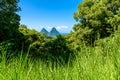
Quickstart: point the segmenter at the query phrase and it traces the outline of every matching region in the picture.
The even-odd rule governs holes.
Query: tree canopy
[[[118,0],[84,0],[84,1],[80,3],[78,7],[78,10],[75,14],[74,12],[74,17],[77,22],[78,20],[78,24],[75,24],[74,28],[73,28],[76,33],[75,34],[77,33],[83,37],[80,37],[81,40],[84,40],[88,42],[89,43],[93,43],[96,39],[100,38],[104,38],[110,36],[113,32],[114,34],[114,31],[118,29],[118,27],[120,24],[120,1]],[[76,36],[78,36],[77,34]]]
[[[16,12],[17,12],[21,9],[19,8],[17,2],[18,4],[19,0],[0,0],[0,42],[5,41],[3,40],[8,40],[15,37],[17,32],[18,32],[19,25],[20,17]]]

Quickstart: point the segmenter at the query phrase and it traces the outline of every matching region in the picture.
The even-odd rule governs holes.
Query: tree
[[[58,60],[58,61],[67,63],[72,56],[73,58],[73,54],[71,54],[72,52],[68,46],[68,44],[65,38],[63,37],[65,36],[59,35],[54,39],[52,40],[47,42],[44,46],[45,49],[46,47],[46,52],[48,53],[47,56],[50,55],[49,59],[50,58],[53,58],[54,61]]]
[[[75,32],[79,33],[79,35],[81,35],[83,36],[79,38],[82,39],[80,40],[87,41],[87,43],[94,43],[95,40],[99,38],[104,38],[109,36],[117,30],[119,25],[120,25],[120,1],[118,0],[84,0],[84,1],[80,3],[78,7],[78,11],[75,13],[74,14],[74,18],[80,23],[76,24],[75,24],[74,28],[73,28]],[[84,32],[83,31],[83,30],[89,30]],[[76,35],[77,37],[78,35],[78,34]]]
[[[19,46],[20,47],[24,48],[23,49],[23,51],[26,51],[24,52],[28,51],[29,48],[29,54],[33,56],[36,56],[44,54],[46,50],[43,48],[44,44],[52,39],[51,38],[51,37],[48,36],[44,34],[40,34],[40,32],[35,31],[37,30],[32,29],[32,30],[27,28],[27,26],[23,24],[21,26],[20,24],[19,30],[23,35],[21,38],[23,39],[18,38],[21,40]],[[21,45],[22,43],[22,47]]]
[[[20,9],[17,4],[19,1],[20,0],[0,0],[0,42],[7,40],[9,40],[13,38],[15,38],[16,34],[17,33],[18,33],[19,24],[20,18],[20,17],[16,12],[20,10]]]

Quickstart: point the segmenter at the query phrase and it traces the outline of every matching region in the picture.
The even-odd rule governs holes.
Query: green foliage
[[[0,54],[5,52],[6,53],[8,54],[12,52],[12,46],[15,44],[11,43],[12,42],[8,40],[8,41],[1,42],[0,45],[0,49],[1,53]]]
[[[92,30],[91,30],[87,27],[83,29],[81,28],[80,27],[77,31],[73,32],[69,33],[71,34],[66,35],[66,39],[68,42],[70,47],[74,49],[78,49],[79,51],[80,47],[81,47],[87,44],[91,43],[90,37],[89,39],[88,37]]]
[[[24,36],[23,37],[23,41],[20,42],[24,45],[22,45],[23,48],[21,49],[25,49],[23,50],[28,51],[29,49],[29,53],[33,55],[37,55],[36,56],[44,53],[44,51],[43,47],[45,43],[51,39],[51,38],[44,34],[41,34],[38,32],[37,31],[28,29],[26,25],[20,25],[19,30]]]
[[[0,3],[0,42],[5,41],[3,40],[7,40],[14,39],[15,38],[18,32],[20,18],[21,17],[17,14],[15,13],[20,10],[20,9],[17,4],[19,0],[1,0]]]
[[[61,61],[62,63],[62,61],[65,62],[63,61],[67,62],[69,62],[67,61],[71,58],[69,57],[73,57],[71,54],[72,52],[68,46],[68,44],[64,37],[62,35],[58,35],[55,39],[52,40],[47,42],[44,46],[44,49],[45,47],[48,54],[46,55],[50,55],[54,60],[56,59]]]
[[[3,56],[5,55],[0,56],[0,79],[3,80],[41,80],[119,80],[120,78],[120,53],[120,44],[118,44],[120,41],[120,31],[116,31],[114,37],[111,37],[99,40],[95,43],[98,43],[99,46],[93,47],[83,46],[79,52],[77,51],[78,55],[79,54],[76,59],[77,60],[74,60],[73,66],[70,66],[70,62],[68,62],[66,66],[62,65],[62,66],[58,63],[53,65],[52,62],[48,61],[36,60],[33,61],[32,59],[27,56],[23,57],[22,55],[18,58],[12,58],[9,62],[5,61],[8,60]],[[2,54],[6,54],[5,52]],[[47,62],[48,64],[45,63]]]
[[[18,31],[19,25],[20,17],[16,12],[20,11],[20,7],[19,9],[18,4],[19,0],[1,0],[0,3],[0,47],[1,47],[0,51],[5,51],[10,53],[11,51],[15,51],[20,49],[21,36],[24,36]]]
[[[70,57],[70,56],[73,57],[73,54],[71,56],[72,50],[68,47],[68,44],[66,40],[63,36],[59,35],[55,38],[52,38],[44,34],[41,34],[38,32],[37,31],[28,29],[26,25],[20,25],[19,30],[24,36],[22,37],[24,37],[23,40],[25,41],[21,41],[21,44],[23,44],[23,48],[21,48],[25,50],[23,51],[28,51],[29,49],[29,54],[33,57],[38,57],[44,59],[44,60],[49,59],[53,61],[56,61],[57,60],[61,62],[68,62],[68,61]]]
[[[120,24],[120,2],[119,0],[113,1],[115,0],[84,0],[83,2],[79,4],[78,9],[78,10],[74,15],[74,17],[79,23],[75,25],[73,29],[74,29],[75,33],[73,33],[77,36],[78,34],[82,36],[79,40],[81,40],[86,41],[86,42],[91,44],[91,43],[93,44],[95,40],[99,39],[100,38],[104,38],[109,36],[114,33],[114,31],[118,29],[118,27]],[[86,31],[86,27],[87,29],[89,31]],[[84,30],[85,32],[82,31]]]
[[[75,19],[80,22],[74,26],[74,32],[66,36],[63,36],[59,35],[55,38],[52,38],[38,32],[37,31],[28,29],[26,25],[20,25],[19,30],[18,32],[18,30],[19,16],[15,13],[20,8],[15,8],[15,9],[12,7],[17,7],[17,1],[15,0],[2,0],[0,4],[0,79],[5,80],[39,80],[37,79],[44,80],[119,80],[120,78],[120,74],[119,76],[120,70],[120,45],[117,43],[120,43],[120,4],[119,0],[113,1],[115,0],[84,0],[79,6],[78,10],[79,11],[74,14]],[[6,58],[7,54],[9,55],[9,53],[16,54],[15,50],[20,55],[18,58],[14,57],[10,59]],[[34,59],[28,56],[37,56],[39,58],[43,57],[45,59],[46,57],[46,60],[40,59]],[[96,47],[86,46],[86,44],[94,43]],[[73,65],[74,66],[70,66],[71,62],[69,61],[74,60]],[[49,61],[49,57],[50,58],[54,61],[53,62]],[[68,65],[64,65],[60,63],[64,62]],[[58,60],[58,62],[54,64],[53,63]],[[28,55],[24,56],[25,52]],[[13,16],[13,13],[17,15]],[[76,59],[73,60],[74,56]],[[16,36],[15,38],[13,37]],[[106,38],[103,37],[108,37]],[[103,39],[100,38],[105,38]]]

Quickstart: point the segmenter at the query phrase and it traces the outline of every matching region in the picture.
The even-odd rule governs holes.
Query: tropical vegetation
[[[19,23],[20,19],[20,16],[16,13],[21,10],[18,6],[18,4],[19,0],[1,0],[0,3],[0,80],[119,80],[120,78],[120,44],[119,46],[120,40],[120,1],[118,0],[85,0],[79,4],[78,9],[78,11],[74,13],[74,17],[75,19],[78,23],[74,25],[73,30],[70,34],[66,35],[59,35],[55,37],[51,37],[45,34],[41,34],[41,33],[33,29],[32,30],[28,28],[25,24],[21,24]]]

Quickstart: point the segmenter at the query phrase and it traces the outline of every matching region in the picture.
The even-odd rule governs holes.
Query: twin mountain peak
[[[40,32],[49,36],[54,37],[60,34],[54,26],[49,33],[44,27]]]

